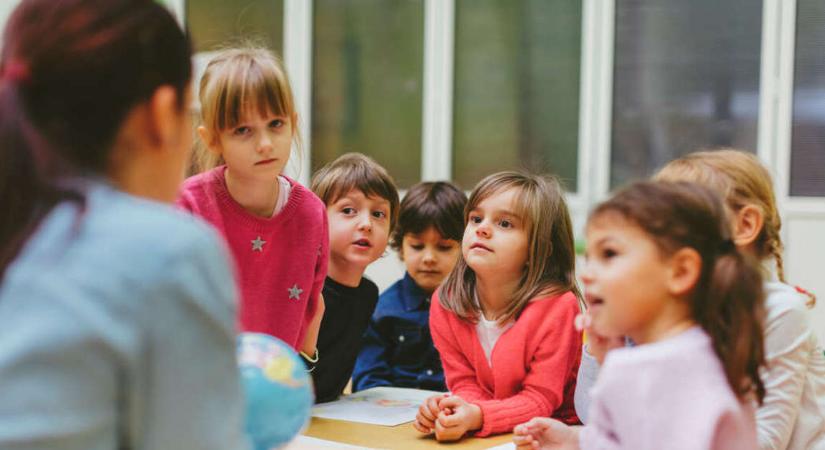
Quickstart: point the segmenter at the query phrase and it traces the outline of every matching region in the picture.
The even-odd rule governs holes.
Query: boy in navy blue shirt
[[[464,231],[463,210],[467,201],[465,194],[453,184],[445,182],[424,182],[413,186],[402,201],[398,222],[392,236],[391,245],[399,254],[406,267],[405,276],[385,291],[381,296],[364,337],[364,343],[356,361],[353,377],[353,391],[379,386],[406,387],[441,391],[446,390],[441,362],[432,342],[429,327],[430,296],[452,270],[460,253],[460,242]]]

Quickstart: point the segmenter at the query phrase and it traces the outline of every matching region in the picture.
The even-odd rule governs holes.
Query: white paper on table
[[[388,426],[394,426],[413,421],[420,405],[426,398],[440,393],[432,391],[405,388],[385,387],[377,387],[362,391],[343,397],[336,401],[320,404],[312,408],[313,417]]]
[[[314,438],[308,436],[298,435],[294,440],[290,442],[284,450],[367,450],[370,448],[357,446],[326,440]]]
[[[505,444],[504,444],[493,447],[488,448],[487,450],[515,450],[515,447],[516,448],[514,443],[507,443]]]

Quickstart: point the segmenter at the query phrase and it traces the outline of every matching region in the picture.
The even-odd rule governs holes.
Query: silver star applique
[[[289,295],[289,299],[291,299],[300,300],[300,296],[303,291],[303,290],[298,287],[296,283],[294,286],[288,289]]]
[[[263,240],[262,240],[260,236],[257,236],[255,240],[250,241],[252,245],[252,251],[258,251],[262,252],[263,250],[263,245],[267,242]]]

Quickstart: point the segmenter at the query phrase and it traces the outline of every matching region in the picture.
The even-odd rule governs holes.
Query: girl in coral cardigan
[[[549,416],[570,424],[579,423],[572,404],[581,350],[581,335],[574,329],[573,320],[579,312],[579,295],[574,276],[575,257],[571,222],[560,185],[555,179],[512,172],[501,172],[487,177],[478,184],[472,193],[465,211],[466,226],[460,259],[445,283],[435,294],[431,303],[430,327],[434,343],[441,357],[450,394],[434,396],[426,400],[419,409],[414,426],[422,433],[433,433],[439,441],[457,440],[469,432],[482,436],[511,431],[515,425],[535,416]]]

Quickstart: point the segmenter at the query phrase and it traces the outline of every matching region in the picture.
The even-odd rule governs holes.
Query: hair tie
[[[722,254],[730,253],[736,249],[735,245],[732,239],[725,239],[719,244],[718,249],[719,253]]]
[[[14,59],[8,61],[3,65],[2,72],[2,79],[9,82],[16,83],[26,83],[30,78],[30,71],[28,66],[25,62]]]

